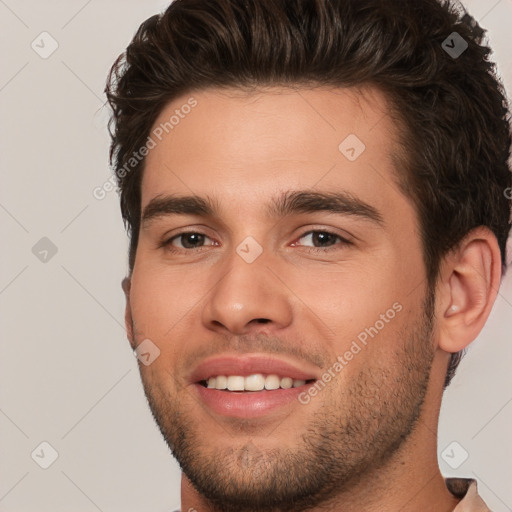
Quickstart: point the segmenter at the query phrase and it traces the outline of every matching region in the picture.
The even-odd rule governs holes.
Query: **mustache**
[[[184,368],[189,368],[195,365],[198,361],[228,352],[231,354],[242,355],[253,353],[263,353],[271,356],[276,355],[288,356],[298,360],[306,361],[321,368],[326,367],[329,359],[326,354],[312,348],[305,351],[302,347],[307,345],[296,338],[293,342],[286,341],[279,337],[266,334],[258,333],[259,334],[242,335],[238,336],[226,335],[217,335],[216,340],[188,353],[182,360]]]

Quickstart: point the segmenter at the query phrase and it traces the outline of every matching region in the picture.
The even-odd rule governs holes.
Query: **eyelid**
[[[298,240],[307,235],[314,233],[327,233],[340,238],[344,242],[348,244],[354,244],[357,238],[349,233],[347,231],[332,227],[326,227],[325,225],[321,225],[315,226],[308,225],[308,228],[304,231],[305,226],[302,226],[295,231],[299,231],[299,235],[293,239]]]
[[[352,241],[345,237],[334,231],[323,229],[312,229],[314,230],[309,230],[298,237],[295,242],[292,243],[292,246],[302,247],[306,249],[311,252],[326,252],[340,249],[340,247],[354,245]],[[301,239],[315,233],[324,233],[333,236],[339,240],[332,245],[330,245],[323,247],[318,247],[296,243]]]
[[[213,238],[211,234],[212,230],[209,227],[202,224],[197,224],[193,225],[189,225],[178,228],[172,229],[167,231],[163,234],[161,236],[162,243],[170,240],[184,234],[191,234],[189,233],[199,234]]]
[[[294,240],[291,245],[305,248],[309,251],[315,251],[324,252],[338,249],[340,245],[354,245],[353,237],[347,233],[341,235],[336,229],[319,226],[317,227],[311,227],[305,231],[302,231]],[[194,229],[194,227],[186,227],[175,233],[170,236],[166,235],[162,238],[162,241],[158,244],[158,248],[163,248],[173,252],[190,252],[203,250],[207,247],[218,246],[219,242],[207,234],[204,229]],[[302,245],[297,243],[300,239],[315,233],[326,233],[338,238],[339,242],[327,247],[318,247]],[[188,234],[197,234],[209,239],[214,243],[190,249],[185,248],[175,247],[172,243],[175,239]]]
[[[215,240],[211,237],[207,235],[204,233],[200,233],[197,231],[184,231],[183,233],[179,233],[175,235],[168,239],[171,245],[174,240],[178,239],[184,235],[198,235],[202,236],[207,239],[212,241],[213,243],[208,245],[215,245]],[[197,247],[198,250],[201,247]],[[192,249],[186,249],[190,251]]]
[[[158,245],[165,248],[170,246],[177,250],[181,250],[189,252],[193,250],[193,249],[189,249],[172,246],[172,242],[181,236],[186,235],[194,234],[203,236],[208,239],[210,239],[213,243],[210,245],[202,246],[195,249],[196,250],[200,250],[205,247],[214,246],[218,244],[218,243],[214,238],[203,232],[198,230],[185,229],[183,231],[176,233],[171,236],[164,236],[162,242]]]

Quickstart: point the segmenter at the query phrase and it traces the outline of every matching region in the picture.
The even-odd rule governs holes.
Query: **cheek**
[[[198,319],[209,293],[214,283],[209,283],[206,276],[212,274],[211,270],[185,271],[181,268],[170,268],[154,267],[150,264],[144,263],[135,268],[133,273],[130,299],[133,319],[135,323],[135,337],[138,343],[147,338],[151,340],[158,346],[161,356],[151,365],[157,372],[175,364],[190,347],[192,341],[199,339],[198,334],[199,324]]]
[[[146,337],[158,339],[163,337],[182,318],[186,315],[191,306],[191,294],[187,293],[183,278],[179,278],[176,272],[172,277],[161,272],[142,271],[135,269],[133,274],[130,299],[133,318],[136,324],[138,334]]]
[[[329,328],[337,334],[345,334],[352,333],[374,323],[378,320],[380,315],[393,306],[395,302],[403,299],[402,283],[391,261],[387,266],[384,258],[378,258],[379,263],[367,261],[337,266],[335,270],[324,269],[313,272],[304,272],[289,279],[294,282],[290,286],[297,298]]]
[[[348,365],[344,373],[355,375],[363,367],[376,364],[375,361],[380,361],[385,365],[391,364],[398,345],[413,318],[420,311],[424,292],[424,286],[418,286],[424,277],[420,272],[423,267],[390,252],[387,254],[381,253],[361,263],[341,266],[335,271],[319,271],[311,274],[305,273],[294,279],[294,284],[289,286],[300,300],[300,309],[303,313],[297,317],[298,323],[305,332],[312,334],[316,324],[326,342],[333,365],[339,355],[343,357],[343,365]]]

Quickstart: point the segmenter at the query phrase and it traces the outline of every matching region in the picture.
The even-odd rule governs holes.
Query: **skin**
[[[195,195],[214,199],[219,210],[212,216],[185,214],[161,216],[141,226],[133,274],[122,283],[127,298],[126,327],[132,348],[148,337],[160,348],[160,356],[149,366],[140,365],[142,382],[155,419],[184,471],[182,482],[182,510],[212,511],[303,510],[370,511],[451,511],[458,502],[446,488],[437,463],[436,434],[444,380],[450,355],[468,345],[480,332],[495,300],[500,280],[500,255],[495,237],[483,226],[469,233],[460,245],[443,259],[432,310],[435,320],[428,322],[428,290],[417,216],[412,202],[399,189],[391,155],[396,152],[397,124],[388,114],[387,100],[377,89],[310,89],[272,88],[250,93],[239,90],[203,90],[177,98],[163,109],[154,126],[166,121],[192,94],[198,105],[148,153],[142,184],[142,210],[159,194]],[[208,410],[193,393],[188,376],[206,356],[225,354],[266,353],[311,370],[319,378],[367,327],[373,326],[395,302],[403,307],[307,406],[297,402],[255,419],[228,418]],[[382,225],[356,216],[319,211],[272,218],[265,209],[270,197],[297,190],[349,192],[379,211]],[[337,147],[351,133],[365,143],[366,150],[351,163]],[[263,253],[250,265],[236,253],[236,247],[249,235],[262,247]],[[176,236],[189,231],[207,235],[200,240]],[[333,237],[314,239],[310,231],[335,233]],[[197,247],[187,248],[182,244],[195,240]]]

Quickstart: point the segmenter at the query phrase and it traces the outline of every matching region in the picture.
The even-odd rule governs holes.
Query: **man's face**
[[[130,293],[130,310],[136,345],[149,338],[160,350],[160,356],[148,366],[140,365],[142,381],[156,421],[189,480],[204,497],[228,510],[297,510],[323,501],[356,482],[359,475],[386,463],[410,433],[422,409],[435,348],[426,306],[427,290],[417,218],[411,203],[398,189],[392,158],[397,136],[383,96],[375,91],[270,89],[258,94],[210,90],[194,93],[175,100],[162,111],[153,129],[169,120],[176,110],[188,111],[148,154],[142,185],[142,212],[147,216],[141,227]],[[199,198],[202,203],[191,201],[162,204],[161,199]],[[179,110],[191,96],[198,102],[193,109]]]

